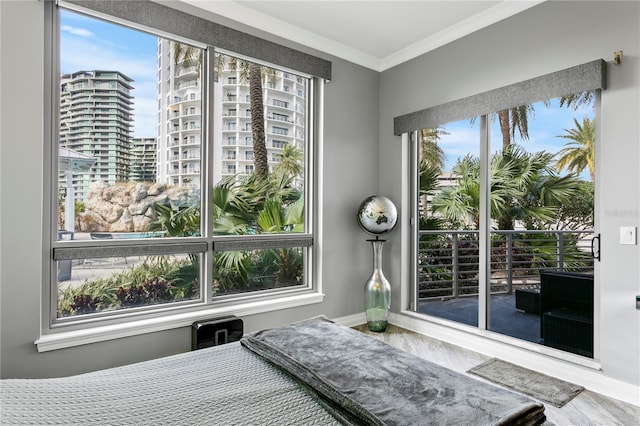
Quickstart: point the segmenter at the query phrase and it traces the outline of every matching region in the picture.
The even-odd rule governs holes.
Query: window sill
[[[148,319],[129,321],[124,323],[93,327],[77,330],[42,335],[35,343],[39,352],[43,352],[127,337],[177,328],[190,326],[195,321],[203,318],[230,315],[242,316],[256,314],[323,302],[324,294],[320,293],[306,294],[289,296],[275,299],[255,301],[236,305],[212,308]]]

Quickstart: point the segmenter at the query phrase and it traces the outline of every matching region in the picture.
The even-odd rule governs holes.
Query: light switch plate
[[[620,244],[627,245],[636,245],[636,227],[632,226],[624,226],[620,228]]]

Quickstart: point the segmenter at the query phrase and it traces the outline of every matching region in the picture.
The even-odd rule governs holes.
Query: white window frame
[[[45,27],[49,44],[45,50],[45,135],[44,139],[45,163],[44,172],[45,180],[43,236],[43,276],[41,337],[35,342],[40,352],[175,328],[185,327],[200,319],[231,314],[239,316],[255,314],[322,302],[321,258],[319,249],[320,210],[315,200],[321,199],[321,181],[314,167],[321,159],[323,84],[322,79],[298,72],[308,78],[309,86],[308,107],[310,120],[307,127],[305,157],[305,232],[298,234],[281,234],[249,236],[214,236],[209,208],[210,189],[202,192],[201,223],[202,237],[174,238],[159,239],[151,243],[139,240],[83,241],[57,241],[57,185],[59,82],[59,7],[53,2],[46,2]],[[92,256],[169,254],[174,253],[202,253],[201,277],[212,277],[214,251],[263,249],[280,247],[302,247],[305,252],[305,284],[300,286],[212,298],[211,278],[203,280],[200,298],[192,302],[152,306],[139,311],[135,309],[100,315],[89,315],[57,320],[57,260]],[[201,147],[203,188],[213,188],[213,155],[206,142],[213,138],[213,122],[203,120],[203,134]],[[213,65],[214,47],[191,41],[183,41],[206,49],[202,82],[209,104],[203,103],[203,108],[216,108],[213,104]],[[65,3],[64,8],[165,37],[162,32],[88,10],[80,6]],[[181,41],[180,37],[170,37]]]
[[[490,301],[486,284],[490,275],[489,263],[490,251],[489,243],[490,223],[489,188],[490,141],[488,116],[497,111],[550,99],[569,94],[595,90],[595,122],[601,122],[600,105],[601,91],[606,89],[605,69],[607,64],[603,59],[594,61],[472,96],[399,116],[394,118],[394,134],[402,139],[402,163],[409,166],[402,178],[402,203],[403,219],[401,227],[402,241],[401,268],[401,313],[422,321],[435,323],[453,329],[462,330],[487,338],[593,368],[599,368],[600,336],[598,326],[594,331],[594,359],[588,359],[566,352],[556,350],[488,330]],[[429,318],[416,312],[417,303],[418,261],[418,170],[417,166],[419,129],[435,127],[440,124],[452,122],[477,116],[480,120],[480,209],[481,220],[479,232],[479,265],[485,265],[479,268],[479,292],[478,327],[473,327],[440,318]],[[596,222],[593,229],[598,229],[598,211],[601,207],[597,189],[594,204]],[[594,324],[600,324],[598,299],[596,295],[594,307]],[[595,291],[598,292],[599,262],[594,263]],[[599,132],[596,132],[596,147],[600,146]]]

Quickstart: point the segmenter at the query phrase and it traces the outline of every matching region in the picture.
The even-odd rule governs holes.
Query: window
[[[275,106],[284,108],[288,108],[288,102],[276,99],[273,100],[273,105]]]
[[[289,120],[289,116],[284,114],[274,113],[272,115],[272,119],[280,121],[288,122]]]
[[[237,108],[222,108],[229,100],[249,99],[250,83],[236,78],[228,63],[243,62],[246,67],[267,67],[219,52],[205,43],[170,40],[161,28],[162,37],[122,25],[117,17],[112,22],[76,12],[69,7],[49,5],[53,27],[61,32],[50,39],[59,40],[59,68],[51,71],[59,78],[50,106],[55,130],[50,137],[54,177],[50,191],[55,208],[51,213],[51,258],[50,303],[44,303],[44,334],[62,333],[71,325],[73,329],[127,322],[140,318],[163,318],[174,313],[187,313],[196,319],[198,312],[231,312],[249,299],[264,298],[274,310],[281,298],[307,296],[307,300],[321,301],[312,281],[314,258],[312,197],[314,121],[309,116],[296,140],[300,160],[295,173],[279,168],[263,169],[253,151],[245,152],[244,175],[236,175],[236,165],[224,162],[237,156],[233,149],[222,156],[221,144],[236,144],[236,122],[223,123],[222,115],[237,115]],[[282,173],[278,188],[256,190],[253,174],[264,177],[274,173]],[[311,106],[318,78],[297,76],[304,86],[305,101]],[[213,97],[213,117],[201,113],[210,93],[224,94]],[[223,201],[235,197],[244,211],[231,210]],[[264,165],[274,155],[265,140]],[[142,178],[141,164],[153,172],[151,180]],[[287,224],[264,219],[288,214]],[[119,44],[126,39],[128,50],[104,50]],[[269,98],[263,100],[265,117],[271,114]],[[86,49],[102,49],[103,55],[85,55]],[[270,65],[269,72],[281,77],[284,72]],[[217,65],[222,63],[217,81],[211,78]],[[221,190],[228,194],[224,200],[215,196]],[[248,144],[255,142],[253,136],[243,136]],[[214,176],[211,189],[205,176]],[[213,199],[204,202],[207,193],[214,193]],[[99,139],[102,133],[113,134],[107,139]],[[109,107],[113,114],[100,114]],[[97,139],[103,148],[95,151]],[[241,199],[252,192],[252,200]],[[203,130],[212,127],[210,136]],[[100,37],[82,37],[94,33]]]
[[[598,320],[592,297],[576,303],[560,296],[551,311],[545,311],[544,286],[541,273],[550,270],[582,275],[583,282],[598,286],[595,263],[598,258],[592,251],[597,233],[594,220],[597,196],[594,183],[596,159],[597,100],[604,83],[605,61],[595,61],[524,82],[396,118],[396,130],[419,123],[422,128],[406,135],[404,140],[411,143],[413,180],[410,204],[414,253],[410,254],[415,267],[411,282],[411,310],[591,358],[598,357],[594,351]]]

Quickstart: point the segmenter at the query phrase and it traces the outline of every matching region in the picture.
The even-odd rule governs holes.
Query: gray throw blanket
[[[240,340],[243,345],[295,377],[323,399],[325,407],[341,418],[352,424],[379,425],[523,425],[542,423],[545,418],[543,405],[526,397],[445,368],[392,347],[379,340],[344,326],[332,322],[323,316],[246,335]]]

